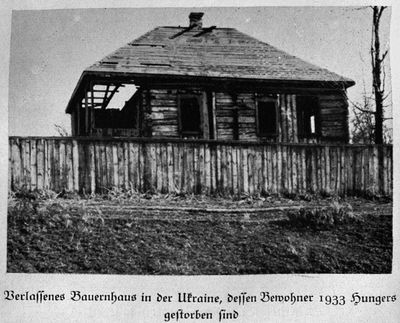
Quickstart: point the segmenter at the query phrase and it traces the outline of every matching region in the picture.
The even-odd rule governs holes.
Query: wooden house
[[[189,16],[189,25],[185,27],[158,27],[131,42],[84,70],[65,111],[72,116],[72,136],[107,137],[199,138],[214,140],[304,143],[311,142],[324,143],[328,142],[347,143],[349,138],[346,90],[354,81],[304,61],[232,28],[202,27],[202,13],[193,12]],[[117,106],[112,104],[121,92],[130,89],[127,99]]]

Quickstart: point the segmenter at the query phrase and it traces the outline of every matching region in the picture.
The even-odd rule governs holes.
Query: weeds
[[[67,203],[60,199],[53,198],[47,199],[42,197],[47,195],[40,192],[36,192],[29,194],[20,192],[19,195],[23,197],[18,198],[12,197],[9,199],[8,212],[8,224],[10,230],[18,230],[23,234],[43,239],[47,235],[41,235],[42,232],[58,233],[61,238],[66,238],[67,241],[76,245],[80,245],[80,240],[84,235],[92,230],[93,225],[97,222],[105,223],[100,209],[88,210],[85,206],[84,201],[76,200],[72,203]]]
[[[337,201],[333,201],[329,206],[323,207],[318,207],[310,208],[302,207],[297,210],[289,211],[287,214],[289,221],[293,224],[305,227],[310,227],[314,229],[327,230],[335,226],[346,224],[354,222],[361,221],[360,217],[355,215],[352,208],[350,204],[346,203],[340,203]]]

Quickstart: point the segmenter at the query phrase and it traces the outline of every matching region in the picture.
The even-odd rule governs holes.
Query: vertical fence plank
[[[249,193],[248,173],[248,158],[247,160],[248,153],[246,145],[245,147],[242,147],[242,167],[243,173],[242,177],[243,181],[243,192],[247,194]]]
[[[30,174],[31,170],[30,165],[30,143],[29,139],[21,139],[20,144],[21,142],[21,152],[22,166],[21,164],[22,170],[22,178],[23,176],[22,182],[23,186],[27,189],[30,190],[30,186],[31,180],[30,181],[31,176]],[[10,159],[12,157],[11,153],[10,155]],[[10,145],[10,148],[12,148],[12,145]],[[51,166],[50,162],[48,166]]]
[[[29,145],[26,145],[26,140],[22,138],[16,138],[14,139],[10,139],[9,150],[9,171],[8,175],[9,183],[9,187],[21,188],[23,187],[29,189],[30,164],[29,151],[30,150]],[[19,181],[18,179],[19,184],[17,186],[14,178],[14,172],[18,173]],[[15,164],[14,157],[18,157],[18,164]],[[15,149],[16,147],[18,151],[18,155],[15,155]],[[19,171],[16,171],[15,167],[19,168]],[[12,177],[14,180],[11,180]],[[16,146],[15,148],[12,147]]]
[[[117,144],[116,142],[112,142],[111,145],[111,151],[112,167],[111,180],[111,184],[112,188],[118,188],[119,184],[118,171],[118,153]]]
[[[90,193],[93,194],[96,192],[96,183],[95,179],[96,175],[95,168],[95,151],[93,142],[89,144],[89,160],[90,180]]]
[[[270,166],[272,162],[269,156],[270,156],[269,150],[271,146],[264,146],[263,148],[262,146],[262,151],[263,157],[262,155],[263,161],[263,166],[262,164],[263,170],[263,190],[265,194],[269,194],[271,191],[271,186],[272,182],[271,177]]]
[[[287,146],[288,145],[284,144],[282,146],[281,144],[282,154],[282,161],[281,159],[282,167],[282,184],[283,192],[289,192],[288,171],[288,161]]]
[[[291,195],[293,192],[293,173],[294,167],[292,151],[292,147],[290,144],[286,146],[287,150],[287,165],[286,163],[287,171],[287,185],[288,191]],[[291,124],[291,119],[290,121],[290,126]],[[292,136],[292,134],[289,135]]]
[[[317,167],[318,151],[318,147],[315,148],[317,149],[310,149],[311,154],[312,158],[311,163],[311,173],[312,187],[311,192],[313,193],[317,193],[318,189],[318,171]]]
[[[220,186],[220,192],[224,194],[226,192],[227,180],[227,175],[226,156],[226,152],[225,145],[223,144],[219,146],[220,166],[220,180],[219,178]]]
[[[192,181],[193,179],[192,188],[192,192],[194,193],[198,193],[199,179],[199,169],[198,171],[199,163],[199,146],[197,145],[192,145],[193,149],[193,174]]]
[[[264,187],[263,163],[263,147],[258,145],[256,146],[255,147],[255,166],[256,170],[255,179],[255,192],[259,194],[263,191]]]
[[[363,170],[364,178],[363,186],[362,188],[363,192],[367,192],[368,191],[369,183],[369,157],[368,153],[369,151],[368,147],[363,147],[364,168]]]
[[[71,139],[66,142],[66,155],[67,175],[67,189],[68,191],[72,191],[74,190],[73,185],[73,177],[74,179],[73,172],[73,163],[72,152],[73,148]]]
[[[68,169],[66,157],[67,151],[66,145],[67,147],[67,145],[65,140],[61,140],[60,142],[59,156],[60,166],[60,182],[59,191],[66,190],[66,189],[68,185]]]
[[[193,166],[194,164],[193,156],[194,152],[193,145],[191,144],[187,144],[187,149],[186,170],[186,176],[185,180],[186,188],[186,192],[191,193],[192,193],[193,182],[194,172]]]
[[[266,146],[262,146],[260,147],[261,151],[261,157],[262,179],[261,192],[262,192],[266,194],[269,190],[268,183],[269,185],[268,169],[268,165],[269,161],[267,155],[268,155]]]
[[[11,165],[12,170],[11,174],[12,182],[13,182],[11,186],[15,189],[17,189],[21,188],[21,180],[20,176],[21,164],[20,152],[18,146],[19,146],[18,139],[14,139],[10,141],[11,151]]]
[[[319,194],[322,190],[322,183],[323,185],[322,178],[322,169],[323,165],[322,156],[321,150],[322,150],[320,146],[317,146],[316,156],[316,160],[317,186],[317,190],[316,190]]]
[[[129,144],[128,142],[124,142],[123,145],[123,158],[124,176],[123,174],[124,180],[124,188],[126,191],[130,189],[129,172]]]
[[[345,154],[345,148],[346,147],[342,146],[340,148],[340,191],[341,195],[345,195],[346,187],[346,182],[345,161],[346,163]]]
[[[275,145],[271,146],[271,154],[272,166],[272,170],[271,168],[272,174],[273,183],[272,189],[274,194],[278,193],[279,187],[279,183],[280,175],[278,167],[278,145]]]
[[[181,191],[181,144],[179,143],[174,146],[173,164],[174,162],[174,179],[173,177],[174,185],[174,191],[178,193]]]
[[[47,162],[46,168],[46,172],[48,175],[48,189],[53,191],[55,190],[55,186],[54,179],[55,181],[54,174],[54,145],[55,147],[54,139],[49,139],[51,140],[47,140],[48,146],[48,154],[46,158],[46,164]],[[79,188],[79,184],[78,182],[78,186]]]
[[[292,181],[293,189],[292,193],[297,194],[299,193],[299,180],[301,180],[301,172],[300,167],[301,167],[299,150],[297,146],[292,146],[292,172],[293,170],[292,177]]]
[[[166,143],[162,143],[161,148],[161,154],[162,160],[161,164],[162,168],[161,167],[162,173],[162,185],[161,192],[163,193],[167,193],[168,191],[168,162],[167,145]]]
[[[14,170],[12,166],[13,161],[12,156],[12,145],[13,139],[11,138],[9,139],[8,152],[8,191],[10,192],[14,190],[13,183],[13,174],[12,174]]]
[[[107,189],[108,177],[108,173],[107,173],[109,166],[108,168],[107,161],[107,156],[106,143],[102,142],[101,141],[100,148],[100,161],[101,159],[100,166],[100,173],[101,179],[100,186],[97,188],[101,191],[99,192],[103,192]]]
[[[325,171],[325,190],[329,195],[331,192],[331,180],[330,176],[331,172],[330,165],[330,150],[329,146],[325,146],[324,149],[324,153]]]
[[[44,163],[44,142],[42,139],[38,139],[37,142],[37,189],[42,190],[44,189],[44,168],[45,170]]]
[[[388,165],[387,162],[388,161],[387,154],[387,147],[385,146],[382,147],[383,159],[383,172],[382,170],[383,176],[383,194],[386,195],[388,191],[388,187],[387,170]]]
[[[131,164],[130,172],[132,177],[131,178],[133,188],[138,191],[140,190],[140,172],[139,151],[139,144],[130,142],[132,143],[129,143],[129,150],[132,158],[130,160]]]
[[[159,192],[161,192],[162,188],[162,159],[161,144],[157,143],[151,143],[150,149],[151,159],[151,177],[152,175],[151,185],[153,189]]]
[[[116,145],[117,161],[117,175],[118,181],[117,188],[121,189],[124,188],[124,170],[123,151],[123,147],[121,142],[116,142],[115,145]]]
[[[282,158],[282,144],[277,144],[276,147],[276,158],[277,168],[276,166],[277,174],[277,183],[276,181],[277,187],[277,192],[275,193],[281,193],[283,190],[283,181]]]
[[[227,173],[226,180],[226,192],[230,194],[234,193],[233,192],[233,165],[232,146],[230,145],[226,145],[225,149],[226,157],[226,169]]]
[[[34,139],[30,141],[31,147],[30,162],[31,160],[30,168],[31,166],[31,190],[33,190],[37,189],[37,153],[36,140]]]
[[[374,146],[370,146],[369,149],[369,184],[368,191],[373,194],[375,194],[374,179]]]
[[[178,152],[178,158],[179,164],[178,162],[179,167],[178,176],[179,181],[178,183],[180,192],[186,192],[185,181],[186,171],[187,165],[186,167],[187,159],[187,155],[186,144],[182,143],[178,145],[180,148]]]
[[[331,159],[330,176],[330,187],[334,194],[338,194],[338,185],[340,177],[340,164],[339,151],[338,147],[333,147],[330,152]]]
[[[301,193],[304,194],[308,193],[307,192],[307,180],[306,155],[306,150],[304,146],[301,146],[301,153],[302,171],[302,189]]]
[[[137,155],[135,155],[134,146],[136,146],[134,142],[129,142],[128,145],[128,173],[129,189],[135,191],[138,189],[137,174],[137,164],[136,159]]]
[[[171,193],[175,192],[174,181],[174,148],[171,143],[168,143],[167,146],[167,155],[168,175],[168,192]]]
[[[107,179],[105,184],[107,189],[112,189],[113,187],[113,163],[114,165],[113,158],[113,144],[110,140],[110,142],[107,142],[105,147],[106,155],[106,179]]]
[[[217,189],[217,173],[216,164],[217,166],[216,157],[216,145],[214,144],[209,144],[210,154],[210,191],[211,193],[215,193]]]
[[[238,146],[237,149],[237,155],[238,173],[238,192],[239,194],[243,194],[244,192],[244,171],[243,152],[243,148],[242,146]]]
[[[102,172],[102,168],[101,143],[97,141],[94,145],[95,167],[94,171],[95,183],[95,192],[91,192],[93,193],[97,193],[101,192],[102,184],[102,176],[103,178]]]
[[[208,143],[204,145],[204,162],[205,182],[205,193],[209,193],[212,191],[211,182],[211,162],[210,143],[209,145]]]
[[[78,144],[76,140],[72,140],[72,157],[73,177],[73,190],[76,192],[80,191],[79,190],[79,165],[78,148]]]

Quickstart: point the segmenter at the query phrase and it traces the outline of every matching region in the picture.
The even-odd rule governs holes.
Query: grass
[[[243,203],[218,198],[214,200],[206,197],[142,197],[129,201],[130,207],[125,209],[118,201],[95,198],[87,200],[74,196],[70,199],[60,199],[52,195],[14,197],[9,198],[8,223],[7,272],[75,273],[185,275],[299,273],[390,273],[392,256],[392,215],[381,211],[382,207],[388,209],[391,205],[357,199],[347,201],[363,220],[342,222],[322,228],[304,225],[290,219],[283,210],[270,213],[257,212],[237,215],[179,211],[171,212],[134,208],[142,198],[149,204],[187,205],[187,200],[195,199],[194,205],[202,206],[205,201],[217,207],[221,205],[227,206],[231,203],[253,207],[275,205],[294,203],[313,207],[317,204],[331,203],[331,201],[294,202],[289,200],[275,198],[269,201],[245,197]]]

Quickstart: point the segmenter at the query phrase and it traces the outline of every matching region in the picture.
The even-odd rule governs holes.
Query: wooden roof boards
[[[345,78],[334,73],[306,62],[296,57],[279,50],[268,44],[255,39],[232,28],[211,28],[191,29],[180,27],[158,27],[136,40],[122,47],[85,70],[87,72],[116,72],[138,74],[186,75],[191,76],[280,80],[313,81],[329,81],[345,83],[352,83],[352,80]]]
[[[294,82],[306,85],[312,83],[322,88],[334,86],[347,87],[354,85],[354,81],[307,62],[232,28],[217,28],[213,26],[208,28],[172,27],[157,27],[112,53],[84,70],[73,96],[72,100],[85,76],[94,75],[99,76],[103,75],[116,77],[120,76],[136,78],[147,77],[160,77],[173,79],[178,77],[223,80],[261,81],[277,83],[286,83]]]

